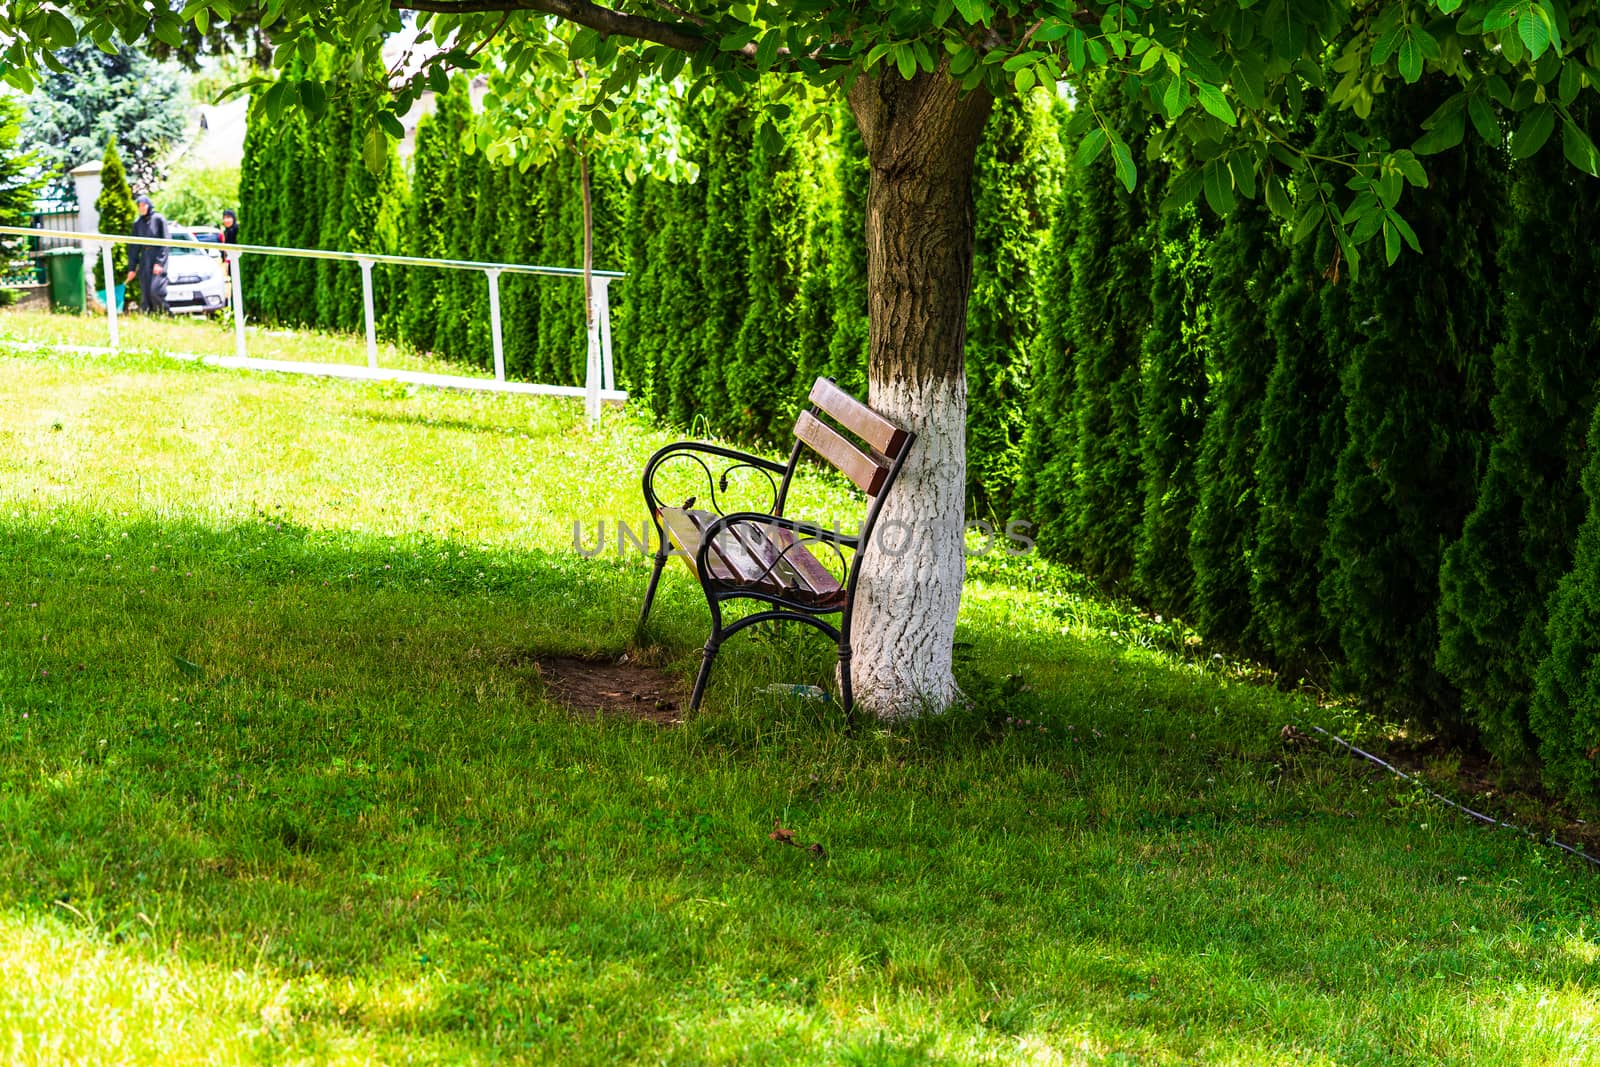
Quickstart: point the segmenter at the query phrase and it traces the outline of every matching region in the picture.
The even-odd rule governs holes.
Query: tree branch
[[[526,11],[553,16],[594,30],[606,36],[617,35],[660,44],[690,54],[702,50],[709,42],[699,27],[645,18],[602,7],[587,0],[391,0],[391,10],[410,10],[446,14]]]

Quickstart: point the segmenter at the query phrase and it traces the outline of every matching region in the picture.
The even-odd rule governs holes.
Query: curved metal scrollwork
[[[720,493],[727,493],[730,478],[736,471],[747,469],[758,472],[766,479],[770,497],[768,512],[777,510],[780,487],[773,475],[785,472],[784,466],[761,458],[710,445],[694,443],[679,443],[660,450],[652,458],[644,475],[644,488],[648,503],[653,512],[662,502],[655,484],[656,475],[668,461],[683,459],[693,462],[703,473],[711,511],[719,515],[726,514]],[[703,456],[714,456],[731,461],[717,473]],[[696,504],[700,502],[696,495],[688,499]]]

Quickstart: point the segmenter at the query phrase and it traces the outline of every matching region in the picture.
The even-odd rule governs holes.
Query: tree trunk
[[[966,397],[964,346],[974,247],[974,213],[971,185],[976,149],[993,100],[984,90],[963,95],[945,70],[904,80],[896,73],[858,80],[847,96],[868,153],[871,175],[867,215],[870,404],[919,435],[894,489],[885,500],[876,538],[863,565],[853,630],[852,680],[857,701],[881,719],[909,718],[947,707],[958,695],[952,671],[954,633],[965,569],[964,544]]]

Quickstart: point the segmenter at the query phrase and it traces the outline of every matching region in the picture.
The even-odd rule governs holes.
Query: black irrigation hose
[[[1553,837],[1543,838],[1529,830],[1497,819],[1467,807],[1446,797],[1430,788],[1419,779],[1401,770],[1390,763],[1348,742],[1327,730],[1313,724],[1310,728],[1353,753],[1389,771],[1404,780],[1415,784],[1433,798],[1481,822],[1518,832],[1539,843],[1551,845],[1600,867],[1600,859],[1577,848],[1558,841]]]

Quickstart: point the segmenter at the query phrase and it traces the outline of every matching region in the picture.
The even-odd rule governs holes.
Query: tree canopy
[[[184,130],[187,99],[172,72],[130,44],[106,51],[81,42],[50,54],[48,68],[27,101],[22,133],[23,144],[35,150],[42,173],[55,192],[68,193],[72,185],[65,175],[74,167],[101,158],[110,139],[117,139],[131,183],[137,192],[151,191],[161,177],[160,159]]]
[[[330,6],[314,0],[197,0],[152,14],[137,0],[66,4],[25,0],[0,11],[0,74],[27,89],[38,71],[62,71],[61,51],[87,39],[104,48],[146,39],[176,48],[232,19],[258,20],[277,46],[273,61],[280,66],[326,42],[340,45],[346,66],[386,103],[374,109],[369,138],[401,135],[399,118],[425,88],[441,89],[449,69],[477,66],[479,50],[492,38],[512,83],[543,68],[569,75],[575,62],[594,72],[586,120],[604,134],[643,78],[746,85],[769,71],[793,72],[812,85],[849,85],[864,75],[941,73],[968,90],[1004,91],[1079,81],[1096,70],[1113,70],[1162,127],[1146,152],[1190,151],[1197,162],[1169,192],[1168,201],[1201,198],[1224,214],[1239,199],[1262,199],[1304,234],[1329,223],[1351,268],[1359,264],[1358,246],[1376,237],[1389,260],[1417,241],[1400,208],[1404,188],[1428,181],[1421,157],[1457,144],[1469,132],[1522,158],[1558,134],[1571,165],[1600,175],[1600,152],[1571,116],[1575,100],[1600,84],[1600,46],[1593,0],[1435,0],[1357,4],[1339,0],[1216,0],[1184,6],[1133,0],[1076,4],[999,0],[739,2],[618,0],[615,7],[582,0],[371,0]],[[1337,154],[1313,155],[1296,144],[1292,129],[1308,90],[1364,117],[1378,96],[1426,78],[1446,78],[1455,89],[1408,145],[1352,136]],[[1115,126],[1087,107],[1076,115],[1077,163],[1106,156],[1123,183],[1133,186],[1141,163]],[[327,105],[325,81],[306,77],[276,80],[260,96],[269,115],[296,105],[317,113]],[[383,36],[401,30],[404,11],[418,14],[420,59],[401,71],[384,67]],[[499,122],[484,140],[505,145],[542,140],[543,131]],[[570,127],[565,108],[548,121]]]

